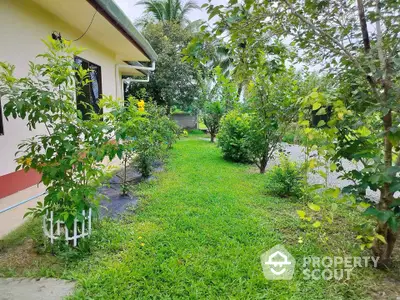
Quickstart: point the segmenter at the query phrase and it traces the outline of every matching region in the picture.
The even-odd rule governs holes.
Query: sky
[[[139,18],[143,15],[143,6],[135,4],[139,1],[137,0],[114,0],[131,20],[133,21],[138,19]],[[200,19],[207,21],[208,18],[205,10],[194,10],[189,13],[189,18],[192,22],[193,21]],[[225,4],[229,1],[227,0],[211,0],[212,4],[216,5]],[[203,4],[209,2],[206,0],[195,0],[196,3],[200,6],[204,5]]]
[[[143,6],[135,4],[140,0],[114,0],[117,4],[133,22],[143,16],[144,10]],[[204,8],[199,10],[192,10],[189,14],[189,20],[194,21],[200,19],[205,20],[203,21],[208,21],[208,16]],[[212,5],[226,5],[228,2],[228,0],[211,0]],[[200,8],[204,3],[208,3],[208,0],[194,0]],[[311,70],[315,71],[319,70],[322,66],[309,66]],[[302,69],[304,64],[296,64],[295,67],[297,69]],[[290,44],[290,41],[286,43]],[[186,0],[181,0],[184,1]]]

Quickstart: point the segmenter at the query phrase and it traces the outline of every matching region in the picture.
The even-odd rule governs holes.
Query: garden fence
[[[47,212],[43,217],[43,229],[44,233],[50,240],[51,244],[53,244],[55,240],[61,239],[64,235],[66,243],[73,240],[73,246],[76,247],[79,239],[84,238],[91,235],[91,227],[92,211],[90,207],[87,216],[85,210],[82,211],[83,221],[78,224],[78,221],[75,217],[73,227],[73,233],[74,234],[70,235],[69,231],[66,227],[65,222],[58,220],[54,222],[54,216],[53,211]]]

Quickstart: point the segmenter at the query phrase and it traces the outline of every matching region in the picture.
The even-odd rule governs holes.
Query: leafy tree
[[[224,158],[231,161],[245,163],[249,163],[248,145],[245,141],[249,129],[250,117],[247,113],[243,113],[237,109],[229,112],[221,119],[219,132],[217,136],[218,138],[218,145],[221,149]]]
[[[239,99],[237,86],[234,82],[224,75],[223,70],[218,66],[212,70],[203,70],[203,72],[199,72],[198,81],[200,92],[200,97],[196,104],[196,108],[200,111],[203,117],[203,120],[210,134],[211,142],[214,142],[215,137],[218,132],[221,118],[224,114],[233,109],[238,107]]]
[[[37,135],[20,143],[17,160],[18,164],[17,170],[22,168],[26,171],[32,168],[41,173],[43,183],[46,187],[47,194],[43,202],[38,202],[37,207],[30,209],[28,213],[38,217],[49,211],[54,211],[54,220],[62,220],[70,231],[75,219],[83,220],[82,211],[91,208],[96,209],[100,196],[96,191],[106,177],[105,167],[102,162],[106,155],[111,159],[120,151],[117,147],[109,142],[109,136],[113,130],[107,124],[94,117],[93,111],[89,106],[87,111],[92,112],[93,116],[92,120],[83,120],[82,115],[75,102],[74,95],[81,92],[84,85],[89,82],[88,71],[79,67],[74,63],[73,56],[78,55],[81,51],[71,46],[70,42],[63,40],[54,40],[50,37],[45,41],[48,51],[38,56],[44,60],[39,65],[31,61],[28,77],[16,78],[13,73],[15,67],[5,63],[0,63],[0,95],[7,97],[8,102],[4,106],[4,113],[6,117],[20,118],[26,120],[27,128],[34,129],[39,126],[44,126],[46,133]]]
[[[229,54],[229,50],[226,44],[223,40],[219,39],[210,39],[209,36],[211,34],[203,29],[203,31],[198,32],[192,39],[188,45],[183,51],[185,55],[184,59],[194,63],[195,67],[203,73],[207,73],[208,71],[219,67],[225,77],[229,77],[230,73],[234,68],[233,62],[233,58]],[[201,28],[207,28],[203,24]]]
[[[380,191],[379,204],[372,203],[365,213],[377,218],[376,235],[372,248],[374,255],[380,258],[380,264],[389,265],[398,233],[399,209],[400,202],[395,198],[394,193],[400,190],[400,178],[396,175],[400,170],[399,147],[400,134],[399,125],[400,94],[399,83],[400,76],[399,37],[399,13],[397,1],[365,1],[359,0],[355,3],[351,2],[330,2],[318,4],[309,2],[305,5],[295,2],[284,1],[285,12],[278,10],[278,17],[296,27],[299,34],[295,41],[311,57],[311,50],[305,43],[305,36],[309,36],[307,43],[316,45],[313,50],[314,56],[326,58],[326,67],[343,82],[332,104],[338,107],[335,118],[326,125],[337,130],[334,159],[340,164],[340,158],[347,158],[362,164],[365,168],[359,172],[347,172],[346,177],[352,179],[357,184],[346,188],[343,192],[352,192],[360,200],[365,200],[363,196],[368,188]],[[311,98],[315,109],[318,105],[320,96],[313,94]],[[340,111],[342,96],[349,96]],[[315,17],[325,11],[325,21]],[[286,17],[283,13],[289,13]]]
[[[211,3],[203,5],[209,14],[209,20],[213,19],[216,22],[211,26],[203,25],[201,28],[202,34],[197,35],[193,40],[189,48],[191,52],[196,54],[201,57],[206,61],[213,58],[214,52],[208,50],[208,45],[214,45],[219,53],[223,52],[223,57],[227,57],[230,59],[224,59],[225,64],[229,63],[230,69],[230,78],[237,84],[239,97],[244,94],[247,86],[255,73],[260,67],[260,62],[259,58],[268,56],[268,60],[263,62],[268,64],[269,71],[274,73],[282,67],[281,60],[283,56],[288,56],[287,49],[282,43],[279,37],[271,34],[269,30],[264,25],[259,23],[263,21],[255,16],[252,6],[257,3],[249,0],[242,4],[235,0],[231,0],[226,6],[222,5],[214,5]]]
[[[211,142],[213,143],[215,139],[215,137],[218,132],[221,118],[222,118],[224,111],[221,102],[216,101],[214,102],[210,102],[205,105],[205,108],[203,112],[203,117],[204,123],[206,126],[210,134]]]
[[[257,165],[261,173],[265,173],[266,167],[268,163],[280,146],[281,141],[290,124],[294,121],[298,111],[298,106],[296,103],[297,89],[297,85],[294,79],[294,74],[293,70],[286,72],[285,71],[275,74],[270,74],[266,69],[261,72],[250,85],[249,89],[248,102],[249,113],[251,116],[249,130],[245,140],[246,142],[250,160]]]
[[[149,24],[144,30],[143,33],[158,54],[158,59],[155,71],[150,74],[150,82],[145,84],[133,83],[128,85],[128,93],[135,96],[141,88],[145,88],[147,92],[147,96],[152,99],[159,105],[165,106],[169,115],[173,107],[185,110],[191,110],[194,104],[199,98],[199,88],[197,80],[197,71],[191,63],[182,61],[183,55],[180,51],[186,47],[193,35],[190,31],[176,24],[170,23]]]
[[[102,111],[109,111],[96,118],[103,119],[113,130],[113,134],[119,150],[118,155],[123,164],[123,176],[120,178],[122,182],[121,185],[121,195],[127,195],[129,184],[127,177],[127,171],[135,156],[135,139],[138,133],[140,127],[139,123],[143,121],[143,116],[144,112],[139,109],[137,105],[138,101],[132,97],[126,100],[124,106],[121,102],[114,101],[111,97],[103,96],[98,106],[104,110]]]
[[[379,256],[381,265],[390,265],[392,252],[398,235],[399,219],[399,202],[394,193],[399,190],[399,179],[397,175],[400,167],[399,142],[399,71],[399,18],[398,1],[310,1],[285,0],[281,1],[247,1],[242,6],[235,0],[230,0],[226,6],[206,5],[210,16],[220,16],[214,34],[219,34],[225,27],[230,28],[231,36],[237,40],[241,38],[246,39],[246,48],[263,49],[257,43],[257,36],[276,36],[292,41],[294,46],[302,49],[302,55],[296,56],[299,62],[316,62],[324,67],[339,85],[335,93],[321,95],[315,90],[306,101],[306,105],[310,105],[321,114],[327,109],[321,104],[330,105],[334,108],[330,121],[325,124],[321,122],[320,127],[331,135],[333,148],[325,153],[334,151],[337,155],[329,155],[341,166],[340,158],[348,158],[364,166],[360,172],[346,172],[346,176],[355,182],[354,188],[346,188],[342,192],[352,192],[360,202],[368,188],[380,192],[379,204],[372,203],[366,214],[374,216],[377,221],[372,249],[375,256]],[[250,14],[240,14],[243,6]],[[308,120],[303,119],[305,127]]]
[[[145,18],[141,19],[139,23],[146,26],[150,23],[156,22],[159,23],[176,23],[180,25],[185,25],[190,23],[188,15],[191,11],[199,8],[195,1],[189,0],[185,2],[178,0],[141,0],[136,5],[144,6],[146,15]]]
[[[133,164],[138,168],[144,178],[151,176],[155,162],[163,160],[166,154],[166,150],[171,147],[173,142],[178,138],[180,132],[176,123],[167,116],[165,108],[158,106],[150,100],[149,100],[142,104],[144,114],[143,119],[139,124],[133,143],[133,146],[135,153],[133,160]]]

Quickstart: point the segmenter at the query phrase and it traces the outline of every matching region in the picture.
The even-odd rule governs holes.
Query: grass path
[[[218,149],[207,141],[190,137],[177,143],[173,150],[165,172],[160,173],[156,182],[140,185],[141,203],[134,215],[127,216],[117,224],[105,226],[102,232],[103,238],[99,243],[103,249],[94,254],[87,260],[81,262],[71,276],[78,281],[80,287],[76,294],[77,298],[87,297],[109,299],[287,299],[357,299],[361,292],[359,286],[348,283],[332,283],[321,281],[304,281],[301,274],[296,274],[292,281],[268,281],[263,277],[259,256],[274,245],[281,243],[297,258],[306,255],[319,255],[322,250],[318,244],[302,245],[297,244],[299,222],[295,214],[297,204],[288,200],[272,198],[265,195],[264,177],[250,170],[249,166],[230,163],[223,160]]]

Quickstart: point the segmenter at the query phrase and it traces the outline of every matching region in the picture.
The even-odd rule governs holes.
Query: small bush
[[[298,198],[302,197],[302,185],[304,182],[304,177],[301,169],[296,163],[291,161],[284,155],[280,156],[280,161],[279,165],[273,167],[267,174],[267,188],[269,194],[283,198],[293,197]]]
[[[167,151],[177,139],[181,130],[175,122],[169,119],[164,108],[157,105],[150,100],[141,104],[145,113],[143,120],[138,124],[138,128],[134,142],[135,155],[133,159],[133,165],[137,168],[144,178],[149,177],[153,171],[154,165],[157,161],[162,161],[165,157]]]
[[[289,131],[283,136],[282,141],[290,144],[294,144],[295,142],[296,136],[294,132],[293,131]]]
[[[217,101],[213,101],[215,102],[210,102],[205,105],[203,113],[203,120],[210,134],[211,142],[214,142],[216,134],[217,134],[219,129],[220,123],[220,121],[224,113],[223,105],[219,102]]]
[[[204,132],[202,130],[198,129],[193,129],[189,130],[188,134],[193,135],[204,135]]]
[[[235,110],[233,110],[223,117],[221,120],[219,132],[217,136],[218,140],[218,145],[221,149],[223,153],[224,158],[230,160],[237,162],[242,162],[246,163],[250,161],[246,145],[245,139],[247,134],[249,130],[249,115],[241,113]]]

